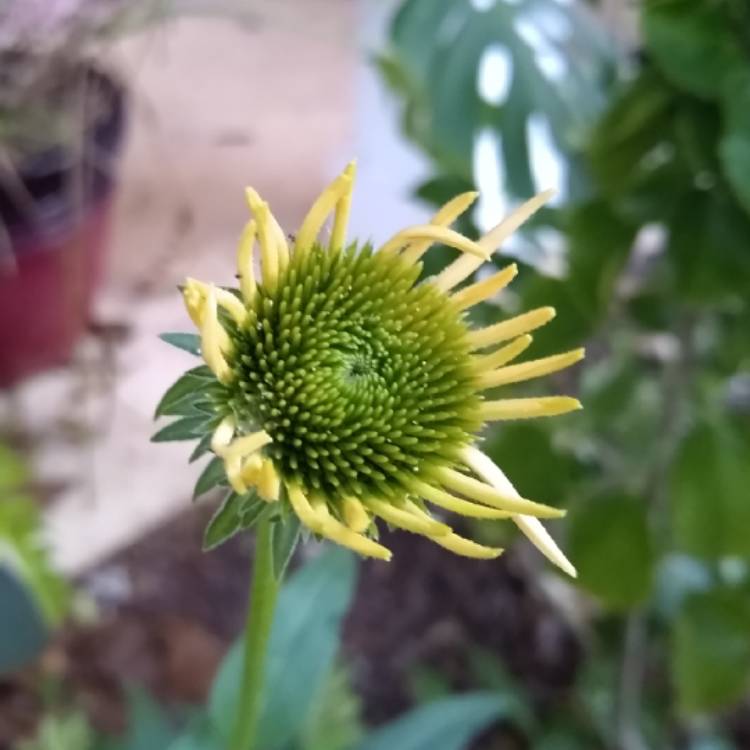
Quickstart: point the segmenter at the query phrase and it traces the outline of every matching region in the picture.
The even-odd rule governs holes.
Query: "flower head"
[[[499,386],[538,377],[568,366],[583,357],[582,350],[510,365],[531,344],[530,332],[555,317],[553,308],[540,308],[485,328],[471,329],[464,314],[468,308],[493,296],[513,279],[517,270],[513,264],[483,280],[457,288],[550,196],[546,192],[532,199],[476,242],[448,228],[476,199],[476,193],[461,194],[440,209],[429,224],[404,229],[378,249],[344,241],[355,169],[352,163],[319,195],[293,241],[288,240],[259,194],[248,188],[247,197],[253,217],[245,228],[238,247],[238,290],[187,279],[182,291],[188,313],[199,330],[202,356],[213,374],[212,402],[217,412],[210,447],[221,458],[230,485],[240,494],[254,490],[262,499],[293,511],[312,532],[371,557],[390,559],[390,551],[377,541],[377,520],[425,536],[455,553],[480,558],[496,557],[502,550],[480,545],[453,532],[443,511],[477,519],[511,519],[550,560],[574,576],[575,570],[537,519],[562,516],[557,509],[522,498],[499,468],[474,445],[485,422],[560,414],[581,407],[577,400],[566,397],[491,399],[487,394]],[[435,241],[456,249],[461,255],[435,277],[418,283],[422,257]],[[329,241],[319,239],[330,213],[334,220]],[[259,248],[261,274],[256,274],[255,245]]]

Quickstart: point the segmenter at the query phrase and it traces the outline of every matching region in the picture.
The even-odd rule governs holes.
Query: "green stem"
[[[249,607],[244,633],[244,649],[242,681],[230,746],[230,750],[255,750],[256,739],[263,689],[267,647],[272,624],[279,584],[273,571],[273,549],[272,526],[269,520],[263,518],[257,528]]]

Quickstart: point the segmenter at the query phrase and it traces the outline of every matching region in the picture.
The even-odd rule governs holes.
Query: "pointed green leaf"
[[[209,432],[203,436],[197,444],[190,457],[189,458],[189,464],[194,462],[210,451],[213,434]]]
[[[213,549],[226,541],[242,529],[242,515],[243,497],[232,491],[228,493],[224,500],[209,522],[204,532],[203,547],[204,552]]]
[[[194,394],[195,399],[205,396],[209,387],[216,381],[211,370],[203,365],[186,372],[165,392],[156,408],[154,417],[180,412],[170,412],[171,409],[189,395]]]
[[[151,442],[158,442],[181,441],[190,440],[202,436],[205,430],[209,428],[211,421],[204,416],[198,416],[194,417],[190,416],[179,419],[163,428],[151,437]]]
[[[501,696],[491,692],[476,692],[442,699],[415,709],[398,719],[376,730],[359,745],[357,750],[450,750],[464,750],[472,739],[504,715],[505,706]]]
[[[201,495],[218,486],[227,484],[226,474],[223,460],[216,456],[206,465],[196,483],[193,495],[193,499],[197,498]]]
[[[274,572],[277,580],[281,580],[299,542],[301,526],[297,516],[294,515],[284,521],[279,522],[274,525],[273,544],[273,554]]]
[[[175,347],[197,356],[200,355],[200,336],[192,333],[171,332],[159,334],[159,338],[165,342]]]

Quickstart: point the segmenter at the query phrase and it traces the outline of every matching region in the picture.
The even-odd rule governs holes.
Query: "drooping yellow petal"
[[[233,437],[236,427],[236,423],[234,417],[230,415],[223,418],[222,420],[214,431],[211,442],[211,448],[214,453],[219,456],[223,455],[226,448],[230,443]]]
[[[582,347],[568,352],[513,365],[506,366],[495,370],[483,373],[480,377],[480,388],[492,388],[503,385],[529,380],[553,373],[568,367],[584,358],[585,351]]]
[[[419,534],[430,536],[440,536],[450,533],[450,527],[426,516],[419,517],[407,510],[398,507],[387,501],[375,498],[369,498],[363,501],[376,515],[394,526]]]
[[[343,174],[349,178],[348,182],[343,193],[336,204],[330,245],[331,249],[341,249],[345,246],[346,236],[346,231],[350,212],[353,188],[356,172],[356,161],[352,160],[345,169]]]
[[[316,533],[321,534],[323,525],[325,518],[320,516],[313,508],[304,493],[297,484],[286,484],[288,497],[294,511],[302,523]]]
[[[237,494],[244,494],[247,490],[247,486],[243,477],[243,462],[241,456],[225,456],[224,460],[225,472],[230,484]]]
[[[349,548],[361,555],[389,561],[392,556],[390,550],[365,536],[354,531],[341,523],[331,515],[324,499],[317,497],[312,497],[312,505],[315,513],[323,519],[320,533],[332,541]]]
[[[506,364],[516,358],[528,348],[533,341],[533,337],[528,334],[524,334],[508,344],[489,354],[481,356],[474,355],[474,362],[477,370],[481,372],[486,372]]]
[[[538,520],[524,515],[514,515],[513,520],[519,528],[540,551],[554,564],[574,578],[577,574],[575,568],[570,562],[546,530]],[[463,459],[469,467],[485,480],[504,493],[520,497],[518,493],[502,470],[487,456],[476,448],[472,446],[465,449]]]
[[[337,177],[324,189],[307,214],[296,237],[295,244],[295,252],[304,253],[308,251],[315,241],[328,216],[346,194],[351,192],[353,174],[345,171]]]
[[[497,488],[450,468],[444,467],[437,470],[437,476],[444,485],[476,501],[510,513],[521,513],[546,518],[558,518],[565,515],[565,511],[546,505],[517,497],[515,493],[504,493]]]
[[[582,405],[577,399],[565,396],[554,396],[550,397],[537,397],[495,400],[482,402],[480,406],[482,420],[487,421],[492,421],[526,419],[558,415],[581,409]]]
[[[469,341],[474,349],[484,348],[532,331],[544,325],[555,317],[556,313],[553,307],[541,307],[493,325],[479,329],[471,330],[469,334]]]
[[[250,486],[256,486],[259,479],[261,470],[263,463],[263,459],[261,455],[256,453],[250,455],[242,462],[241,475],[243,482]]]
[[[210,285],[204,307],[203,318],[200,328],[201,336],[201,349],[204,360],[220,382],[226,384],[231,381],[233,373],[222,353],[221,344],[222,332],[226,337],[226,333],[218,321],[216,293],[214,286]]]
[[[508,285],[517,274],[518,270],[517,264],[513,263],[492,276],[488,278],[470,285],[452,295],[452,300],[461,310],[466,309],[476,304],[492,297]]]
[[[431,219],[429,224],[448,227],[462,214],[469,208],[479,195],[476,191],[469,191],[456,196],[441,207]],[[413,264],[420,260],[433,243],[431,239],[422,239],[410,243],[403,252],[403,257],[406,262]]]
[[[370,517],[361,502],[356,497],[346,496],[343,501],[343,516],[347,526],[357,533],[361,533],[369,527],[370,523]]]
[[[237,256],[237,267],[241,293],[246,303],[250,303],[253,299],[257,289],[253,264],[253,252],[257,231],[257,225],[255,220],[250,220],[244,228],[238,245]]]
[[[227,447],[223,454],[228,458],[238,457],[243,458],[253,453],[273,441],[271,437],[264,429],[250,434],[235,438]]]
[[[188,313],[192,321],[197,328],[200,328],[203,319],[205,304],[205,290],[201,284],[192,278],[187,278],[182,289],[183,299]]]
[[[485,505],[481,505],[461,499],[425,482],[415,481],[411,485],[414,492],[433,504],[446,510],[469,517],[492,519],[505,519],[511,517],[511,512],[503,511]]]
[[[489,253],[493,252],[531,216],[554,195],[554,191],[550,190],[541,193],[520,206],[500,223],[481,238],[479,242]],[[459,258],[444,269],[432,282],[439,288],[445,292],[450,290],[477,270],[481,264],[474,258],[467,255]]]
[[[266,458],[263,461],[255,483],[261,498],[269,502],[273,502],[279,500],[280,479],[278,474],[271,459]]]
[[[443,227],[428,224],[410,227],[400,231],[376,251],[387,254],[396,252],[404,246],[414,240],[427,240],[431,242],[438,242],[472,255],[476,255],[483,261],[489,257],[485,249],[476,242],[453,230]]]
[[[500,556],[504,550],[501,548],[495,548],[482,545],[454,533],[446,535],[430,537],[433,542],[454,553],[466,557],[478,559],[494,559]]]

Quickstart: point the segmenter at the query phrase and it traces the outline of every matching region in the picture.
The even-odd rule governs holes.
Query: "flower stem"
[[[279,584],[273,571],[273,552],[272,523],[267,519],[262,519],[257,528],[249,607],[243,638],[244,648],[242,680],[230,746],[230,750],[255,750],[256,739],[263,689],[267,647],[272,624]]]

